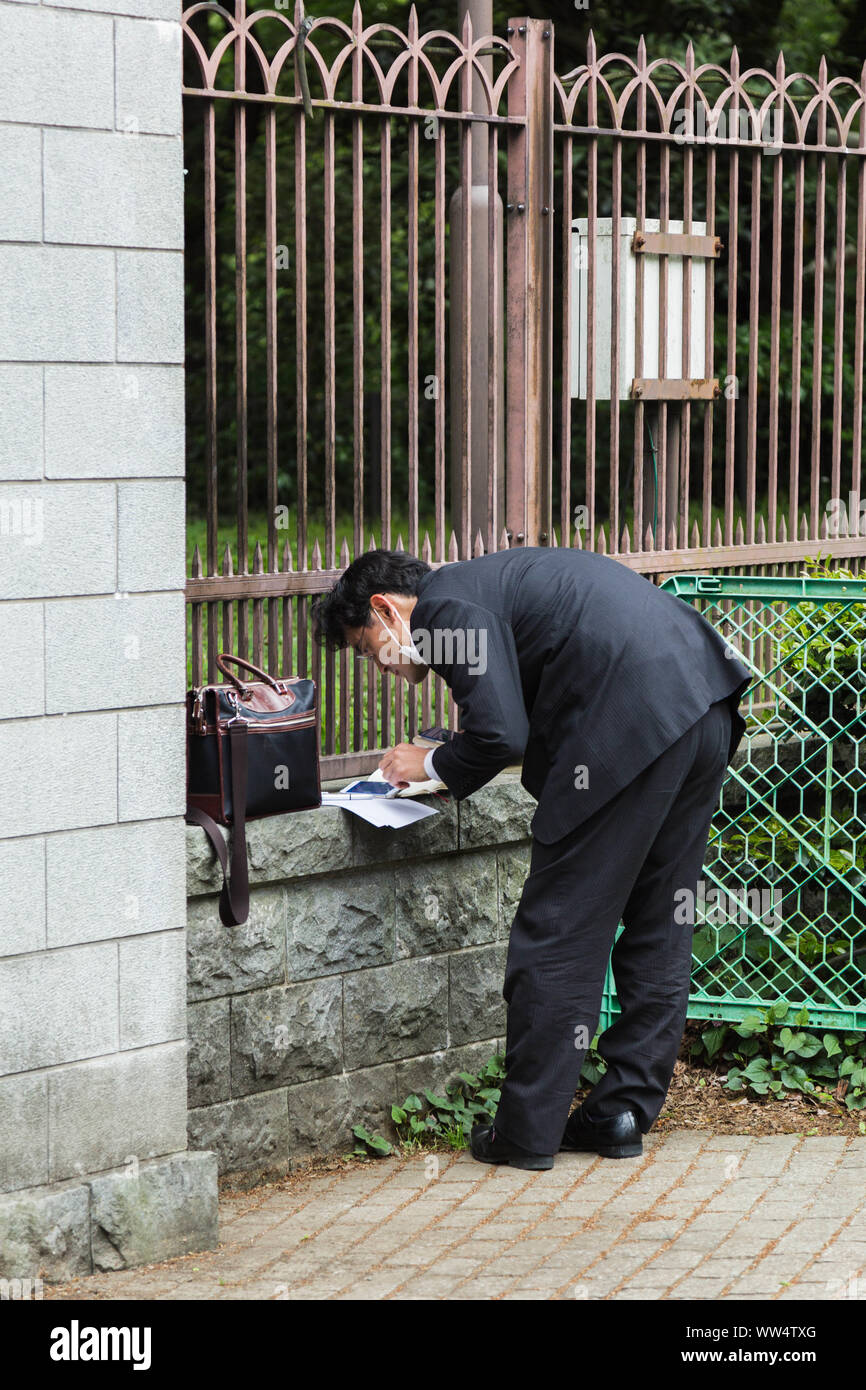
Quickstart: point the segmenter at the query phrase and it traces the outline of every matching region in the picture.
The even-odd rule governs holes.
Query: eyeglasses
[[[374,659],[374,653],[366,650],[365,651],[364,644],[365,639],[363,633],[357,644],[351,644],[354,652],[365,659],[370,660]]]
[[[378,653],[371,651],[365,649],[366,633],[367,632],[363,631],[357,645],[350,644],[354,652],[366,660],[371,661],[377,661]]]

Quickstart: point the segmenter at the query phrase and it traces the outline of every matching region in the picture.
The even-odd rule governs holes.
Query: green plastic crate
[[[866,1032],[866,670],[866,581],[845,578],[677,575],[659,586],[695,604],[756,678],[739,707],[747,726],[733,766],[728,769],[711,827],[703,872],[704,898],[698,895],[688,1018],[738,1020],[783,998],[789,1001],[788,1023],[805,1004],[811,1026]],[[598,1030],[602,1032],[620,1012],[609,963]]]

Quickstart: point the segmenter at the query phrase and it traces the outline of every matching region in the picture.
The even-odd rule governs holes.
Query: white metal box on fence
[[[667,297],[666,350],[663,370],[659,370],[659,319],[660,255],[643,253],[643,307],[637,305],[636,272],[637,255],[631,243],[639,224],[634,217],[619,218],[618,377],[618,400],[630,399],[634,378],[706,378],[705,327],[706,258],[691,256],[689,319],[689,361],[683,364],[683,255],[667,255]],[[594,344],[595,375],[594,398],[604,400],[611,399],[611,375],[613,251],[612,218],[595,219]],[[572,221],[572,242],[570,374],[571,396],[583,399],[587,398],[587,336],[589,283],[588,218],[577,218]],[[643,359],[640,373],[636,373],[635,342],[638,311],[643,313]],[[659,219],[646,218],[640,230],[651,233],[660,231]],[[668,220],[668,233],[683,233],[683,221]],[[705,235],[706,223],[691,222],[691,235]]]

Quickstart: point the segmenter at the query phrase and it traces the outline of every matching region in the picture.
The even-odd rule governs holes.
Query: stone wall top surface
[[[425,803],[438,805],[438,815],[403,829],[376,828],[338,807],[326,807],[251,821],[247,826],[249,877],[252,886],[399,860],[434,857],[463,849],[529,839],[529,825],[537,802],[521,787],[519,771],[508,770],[460,803],[443,796],[419,798]],[[187,826],[187,893],[191,898],[219,892],[222,876],[215,854],[203,831],[197,826]]]
[[[247,829],[250,886],[410,859],[429,858],[464,850],[531,840],[530,824],[537,802],[521,785],[519,766],[502,772],[470,796],[458,802],[445,795],[418,798],[424,803],[437,805],[438,815],[403,829],[376,828],[343,809],[326,807],[249,822]],[[215,854],[200,827],[187,826],[187,897],[217,894],[221,887],[221,875]],[[754,764],[777,755],[767,738],[756,735],[749,746],[741,744],[731,765],[738,768],[749,756]],[[338,790],[346,778],[323,782],[323,789]],[[727,793],[735,802],[737,794],[736,786]]]

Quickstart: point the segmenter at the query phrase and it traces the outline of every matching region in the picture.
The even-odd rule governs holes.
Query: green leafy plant
[[[856,1004],[863,990],[863,966],[854,963],[859,952],[852,949],[852,939],[860,930],[852,900],[852,890],[861,890],[866,877],[866,849],[859,845],[854,853],[850,823],[841,799],[836,797],[828,841],[817,841],[814,819],[804,814],[791,816],[785,824],[773,815],[740,814],[735,824],[722,838],[717,861],[723,875],[734,870],[739,880],[777,885],[786,928],[771,935],[757,922],[739,923],[724,921],[716,925],[699,924],[693,937],[693,954],[698,964],[693,978],[702,989],[715,978],[729,976],[733,952],[751,968],[743,986],[753,993],[754,971],[761,974],[768,988],[784,988],[801,982],[807,990],[816,979],[832,988],[839,998]]]
[[[410,1094],[402,1104],[392,1106],[392,1118],[403,1146],[409,1151],[423,1147],[467,1148],[473,1124],[493,1121],[500,1097],[502,1081],[505,1075],[504,1056],[496,1053],[477,1073],[460,1072],[457,1079],[446,1087],[444,1095],[437,1095],[429,1088],[424,1088],[422,1096]]]
[[[355,1157],[385,1157],[393,1152],[393,1147],[388,1140],[381,1136],[372,1134],[361,1124],[356,1124],[353,1128],[352,1132],[357,1141],[352,1152]]]
[[[402,1153],[410,1153],[423,1149],[447,1149],[460,1150],[468,1148],[473,1124],[493,1122],[501,1093],[501,1087],[506,1074],[504,1054],[494,1054],[477,1073],[461,1072],[445,1089],[444,1094],[437,1094],[430,1088],[423,1088],[421,1095],[412,1093],[399,1104],[392,1104],[391,1114]],[[354,1151],[356,1156],[379,1157],[394,1151],[392,1145],[380,1135],[372,1135],[359,1124],[352,1130],[358,1141]],[[597,1034],[585,1054],[580,1077],[580,1084],[593,1085],[606,1069],[606,1063],[596,1049]]]
[[[747,1092],[756,1096],[783,1099],[795,1091],[826,1105],[841,1104],[848,1112],[866,1110],[866,1037],[863,1033],[810,1030],[808,1008],[802,1007],[793,1020],[794,1026],[781,1024],[791,1010],[788,1001],[781,998],[767,1008],[747,1015],[740,1023],[712,1022],[691,1045],[690,1057],[709,1064],[729,1063],[724,1084],[730,1092]]]
[[[580,1079],[581,1085],[593,1086],[605,1072],[608,1065],[596,1047],[599,1035],[597,1032],[586,1052],[582,1067]]]
[[[866,639],[866,617],[863,604],[842,600],[823,603],[818,607],[801,604],[792,605],[782,616],[782,634],[779,645],[781,669],[804,695],[804,714],[829,737],[861,738],[866,729],[862,708],[866,685],[862,656]],[[859,579],[852,570],[834,566],[831,560],[820,555],[805,559],[803,575],[809,578]]]

